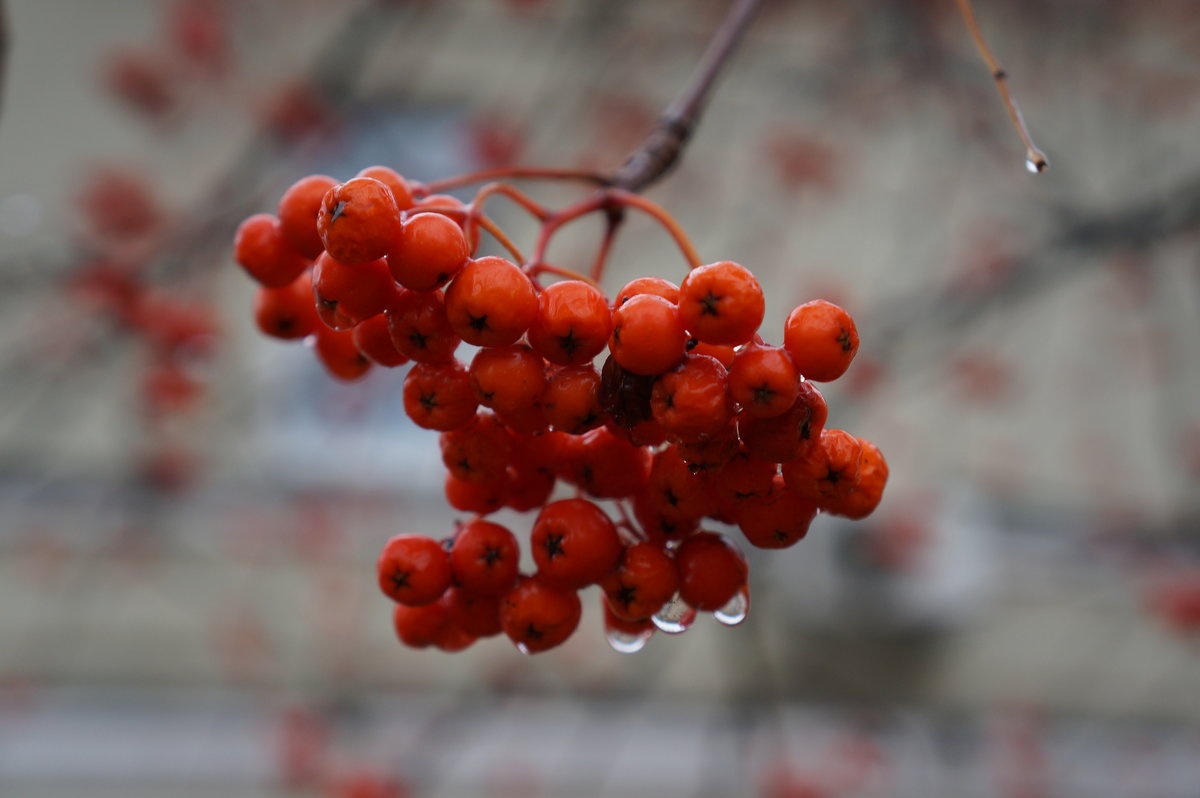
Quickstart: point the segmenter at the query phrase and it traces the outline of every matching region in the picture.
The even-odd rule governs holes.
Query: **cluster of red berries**
[[[682,631],[700,610],[726,623],[738,623],[748,611],[747,562],[729,536],[700,529],[705,518],[734,526],[756,548],[785,548],[803,538],[818,510],[859,519],[876,509],[887,477],[887,465],[873,443],[825,426],[827,405],[815,384],[841,377],[859,348],[855,323],[843,309],[822,300],[800,305],[787,317],[781,346],[767,344],[756,334],[764,316],[763,290],[749,270],[729,260],[695,267],[679,285],[652,276],[631,281],[611,301],[588,279],[563,279],[543,287],[537,262],[521,265],[500,256],[475,257],[478,209],[446,195],[429,196],[386,167],[371,167],[343,184],[324,176],[305,177],[283,194],[277,215],[252,215],[236,233],[236,259],[260,284],[254,315],[262,332],[284,340],[312,336],[318,357],[336,377],[354,380],[376,364],[391,367],[413,362],[404,381],[403,406],[416,425],[440,432],[448,503],[473,517],[444,542],[421,535],[400,535],[387,542],[378,561],[379,586],[393,601],[396,634],[406,645],[457,650],[502,631],[524,652],[544,651],[568,639],[581,619],[580,589],[600,585],[609,640],[618,650],[637,650],[655,629]],[[538,512],[529,539],[535,573],[522,575],[520,547],[512,531],[483,517],[503,507]],[[575,498],[551,500],[559,480],[576,488]],[[478,348],[467,363],[455,356],[463,342]],[[614,500],[615,520],[594,500]]]

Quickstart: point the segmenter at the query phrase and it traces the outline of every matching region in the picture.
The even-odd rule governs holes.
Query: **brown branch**
[[[716,79],[749,25],[762,0],[734,0],[727,15],[715,33],[684,90],[664,112],[658,125],[628,157],[612,178],[611,186],[634,192],[641,191],[665,175],[677,162],[685,145],[694,131]]]
[[[1026,165],[1031,172],[1039,173],[1045,170],[1048,164],[1046,157],[1034,144],[1029,133],[1022,115],[1008,88],[1006,71],[993,55],[984,38],[975,16],[970,0],[955,0],[982,59],[991,73],[1014,127],[1026,150]]]

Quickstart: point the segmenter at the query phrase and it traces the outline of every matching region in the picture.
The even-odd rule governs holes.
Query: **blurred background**
[[[819,517],[807,539],[783,552],[750,551],[753,612],[734,629],[702,617],[684,636],[657,635],[633,657],[607,647],[594,588],[579,632],[560,649],[529,659],[498,638],[453,655],[400,647],[373,573],[380,545],[400,531],[446,536],[458,515],[444,503],[435,434],[409,424],[398,399],[403,368],[336,384],[304,347],[261,338],[251,320],[252,283],[231,260],[232,231],[247,214],[271,210],[293,180],[316,171],[344,179],[377,162],[422,181],[509,163],[613,169],[644,136],[685,80],[727,5],[716,0],[345,0],[7,0],[10,43],[0,117],[0,795],[6,798],[389,798],[437,796],[629,796],[1171,798],[1200,794],[1200,18],[1190,0],[978,0],[978,15],[1051,168],[1034,177],[952,0],[768,1],[726,73],[680,168],[646,193],[677,216],[706,260],[739,260],[768,288],[764,338],[778,343],[791,306],[822,296],[855,314],[863,345],[848,375],[829,387],[830,423],[878,442],[892,468],[880,511],[860,524]],[[682,278],[685,266],[669,239],[642,218],[629,219],[604,279],[610,293],[637,275]],[[554,262],[586,269],[603,227],[590,218],[554,240]],[[495,218],[527,249],[537,230],[500,203]],[[579,188],[531,185],[530,193],[556,207],[583,195]],[[520,536],[531,521],[503,515]]]

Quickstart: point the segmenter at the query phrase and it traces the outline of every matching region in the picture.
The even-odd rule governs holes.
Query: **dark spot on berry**
[[[410,587],[409,586],[409,572],[393,571],[390,580],[393,589],[398,590]]]
[[[850,336],[848,330],[842,329],[840,334],[836,340],[840,345],[843,351],[847,352],[851,351],[853,347],[852,345]]]
[[[836,470],[831,466],[827,468],[827,475],[821,479],[835,485],[838,483],[842,475],[840,470]]]
[[[562,544],[564,537],[563,535],[548,534],[545,539],[543,546],[548,557],[552,559],[557,556],[565,554]]]
[[[768,384],[764,384],[754,389],[754,397],[753,401],[758,404],[769,404],[777,392],[770,388]]]
[[[626,608],[636,599],[637,592],[636,588],[627,585],[623,585],[612,598]]]
[[[469,321],[469,326],[476,331],[481,332],[487,329],[487,313],[479,317],[476,317],[472,315],[468,315]]]
[[[534,624],[529,623],[525,631],[525,638],[536,640],[542,638],[543,634],[541,630],[537,628]]]
[[[705,297],[700,300],[702,316],[719,316],[718,305],[722,297],[714,295],[710,290]]]
[[[621,325],[614,325],[612,334],[613,336],[613,341],[616,346],[620,346],[621,342],[620,337]]]
[[[444,282],[450,278],[450,274],[442,272],[437,275],[436,279],[436,283],[440,285]]]
[[[488,547],[484,550],[483,559],[486,565],[490,567],[504,558],[501,551],[494,547]]]
[[[426,394],[422,394],[419,401],[422,407],[428,412],[433,412],[439,405],[436,393],[430,393]]]
[[[678,507],[679,499],[669,487],[663,492],[664,499],[673,507]]]
[[[569,358],[573,357],[575,353],[581,345],[575,337],[572,329],[565,335],[557,337],[558,343],[565,355]]]
[[[789,535],[782,530],[776,529],[773,533],[773,537],[775,541],[780,542],[784,542],[789,539]]]
[[[689,338],[686,344],[685,351],[690,352],[698,346],[700,342],[698,338],[693,337]]]
[[[330,223],[336,222],[340,218],[345,215],[345,210],[348,203],[344,201],[338,201],[330,213]]]
[[[419,349],[427,349],[428,347],[429,336],[425,335],[419,331],[414,331],[409,335],[409,339],[412,344]]]

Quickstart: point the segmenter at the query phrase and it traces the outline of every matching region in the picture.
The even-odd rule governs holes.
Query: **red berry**
[[[500,620],[503,631],[525,653],[538,653],[557,646],[570,637],[577,627],[581,616],[582,608],[578,594],[572,590],[564,590],[549,586],[536,577],[525,577],[505,595],[501,603]]]
[[[733,366],[729,372],[729,389],[732,399],[740,405],[744,414],[749,417],[771,417],[783,414],[794,404],[797,395],[799,375],[786,351],[779,347],[766,346],[752,343],[745,346],[736,355]]]
[[[531,534],[531,543],[533,558],[538,568],[538,577],[547,584],[575,590],[600,581],[615,567],[622,551],[622,545],[615,526],[606,514],[593,503],[582,499],[567,499],[548,504],[542,510],[534,524]]]
[[[391,337],[386,314],[380,313],[361,322],[353,328],[352,335],[355,346],[361,354],[376,364],[390,368],[398,367],[409,362],[409,358],[396,348]],[[311,301],[308,306],[313,307]]]
[[[451,584],[451,570],[449,556],[440,542],[422,535],[400,535],[392,538],[386,543],[378,558],[377,567],[379,586],[383,593],[396,602],[410,606],[422,606],[438,600]]]
[[[527,346],[517,345],[481,349],[472,361],[470,368],[471,380],[480,404],[505,413],[516,413],[531,407],[538,401],[546,387],[545,364],[541,356]]]
[[[809,447],[800,457],[781,465],[781,474],[788,487],[803,497],[823,508],[850,495],[857,485],[863,448],[860,440],[842,430],[824,429],[816,446]]]
[[[541,401],[550,425],[555,429],[574,435],[578,435],[602,425],[604,418],[604,412],[599,399],[600,375],[592,364],[562,367],[554,371],[545,385]]]
[[[598,289],[580,280],[567,280],[550,285],[538,295],[537,314],[528,331],[529,344],[549,362],[564,366],[590,363],[606,346],[612,329],[612,320],[607,301]]]
[[[310,259],[316,259],[325,249],[316,226],[323,198],[338,183],[334,178],[322,175],[312,175],[300,179],[284,193],[279,204],[278,213],[283,236],[293,249]]]
[[[313,294],[319,316],[326,325],[334,329],[348,329],[359,323],[388,309],[398,299],[398,291],[383,260],[379,259],[349,267],[324,252],[316,261],[312,274]]]
[[[453,430],[465,425],[475,416],[477,405],[468,372],[457,360],[442,364],[431,364],[419,363],[413,366],[404,382],[403,396],[405,410],[411,419],[420,427],[442,431]]]
[[[401,225],[399,210],[391,189],[374,178],[358,177],[330,189],[323,198],[321,208],[317,218],[317,228],[326,252],[337,261],[351,266],[382,258],[388,251],[399,234]]]
[[[612,312],[612,331],[609,347],[613,359],[624,369],[638,375],[657,375],[675,366],[685,355],[687,336],[677,307],[663,297],[652,294],[640,294],[632,296]]]
[[[501,595],[484,595],[470,592],[453,586],[447,592],[445,600],[448,606],[449,616],[454,625],[467,634],[477,638],[495,636],[502,632],[500,620]]]
[[[776,476],[771,490],[765,495],[751,496],[738,503],[732,513],[733,519],[750,543],[756,547],[772,549],[789,547],[805,536],[817,511],[816,505],[788,488],[781,477]]]
[[[673,283],[662,278],[649,276],[634,279],[625,285],[618,293],[614,302],[614,308],[619,308],[634,296],[642,294],[649,294],[662,297],[672,304],[677,304],[679,299],[679,288]]]
[[[368,178],[374,178],[387,186],[390,190],[399,210],[403,211],[413,207],[414,201],[411,190],[403,177],[389,167],[377,165],[361,169],[355,177]]]
[[[401,290],[387,311],[389,331],[396,349],[412,360],[422,363],[444,363],[453,359],[454,353],[461,341],[451,328],[445,312],[442,291],[424,292]]]
[[[701,342],[736,346],[750,341],[761,323],[765,313],[765,302],[761,286],[751,272],[738,264],[727,260],[692,269],[680,285],[679,313],[686,329]]]
[[[279,288],[260,287],[254,299],[254,315],[257,326],[265,335],[286,340],[305,338],[316,330],[320,322],[314,305],[310,273],[304,272],[291,283]]]
[[[331,329],[323,325],[316,325],[314,348],[319,359],[333,377],[343,381],[352,381],[362,378],[370,369],[373,363],[360,353],[354,342],[352,332]]]
[[[700,532],[685,539],[676,550],[675,558],[680,580],[680,596],[688,604],[698,610],[715,611],[727,604],[746,583],[748,568],[739,550],[724,536],[710,532]]]
[[[479,346],[505,346],[516,342],[527,330],[537,314],[537,297],[533,284],[520,268],[503,258],[488,256],[471,261],[459,273],[446,289],[445,300],[446,314],[452,328],[464,341]]]
[[[857,353],[859,337],[854,321],[844,309],[824,300],[813,300],[794,309],[785,322],[784,345],[800,373],[808,379],[824,382],[836,379],[844,373]]]
[[[450,553],[450,565],[454,580],[464,590],[475,594],[500,595],[510,589],[517,579],[520,553],[516,537],[505,527],[485,520],[475,520],[460,527],[454,538]]]
[[[819,390],[811,382],[801,382],[798,387],[796,399],[791,408],[783,414],[768,418],[748,416],[744,412],[738,416],[738,431],[747,451],[752,457],[772,463],[780,463],[794,459],[815,445],[823,429],[828,413],[828,407]]]
[[[437,213],[421,213],[408,219],[402,226],[387,255],[387,261],[392,274],[398,283],[413,290],[427,291],[442,286],[457,274],[468,262],[469,254],[467,242],[461,227],[451,219]]]
[[[282,288],[293,282],[309,265],[308,259],[290,247],[283,237],[278,218],[269,214],[256,214],[244,220],[235,233],[234,246],[234,258],[258,284],[271,288]]]
[[[651,407],[655,420],[676,440],[696,440],[715,435],[725,429],[733,415],[733,408],[728,395],[728,376],[726,370],[716,359],[703,355],[687,355],[682,363],[674,370],[662,375],[655,384],[652,392]]]
[[[614,615],[626,621],[636,621],[646,619],[655,613],[673,597],[678,587],[679,580],[675,563],[671,557],[659,548],[647,543],[640,543],[624,549],[617,567],[601,584]]]

